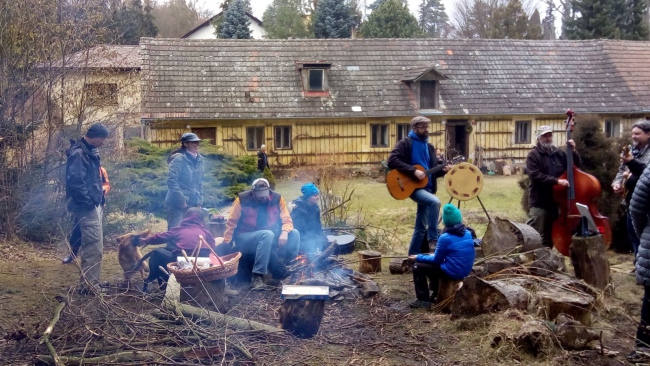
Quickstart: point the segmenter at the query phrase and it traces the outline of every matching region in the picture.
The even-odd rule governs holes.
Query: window
[[[408,136],[409,131],[410,133],[411,128],[410,124],[398,124],[396,125],[397,129],[397,141],[398,141]]]
[[[117,93],[117,84],[99,83],[84,84],[84,95],[87,105],[92,106],[115,106],[118,104]]]
[[[531,144],[531,121],[516,121],[515,130],[515,144]]]
[[[388,129],[389,125],[384,124],[380,125],[371,125],[371,147],[388,147]]]
[[[436,81],[434,80],[421,80],[420,83],[420,109],[437,109],[437,104]]]
[[[605,134],[607,138],[616,138],[620,137],[620,121],[616,121],[608,120],[609,121],[605,121]]]
[[[264,126],[255,126],[253,127],[247,127],[247,150],[259,150],[264,143]]]
[[[308,72],[309,72],[308,89],[310,91],[322,91],[324,90],[323,85],[324,85],[323,81],[324,71],[323,69],[309,69]]]
[[[292,130],[291,126],[275,126],[275,139],[274,141],[275,145],[275,149],[292,149],[291,140],[291,134]]]

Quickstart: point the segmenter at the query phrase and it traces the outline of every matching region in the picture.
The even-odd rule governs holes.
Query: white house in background
[[[219,17],[221,17],[223,12],[219,12],[219,13],[211,17],[181,37],[181,38],[194,39],[217,39],[218,37],[215,33],[215,29],[212,22]],[[246,15],[250,18],[250,25],[251,35],[253,39],[261,39],[265,38],[266,34],[262,21],[246,11]]]

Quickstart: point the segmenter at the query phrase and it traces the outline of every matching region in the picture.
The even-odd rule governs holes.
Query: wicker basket
[[[167,266],[169,272],[174,274],[176,281],[182,285],[187,285],[199,283],[203,281],[208,281],[208,282],[227,278],[233,276],[237,273],[239,259],[242,257],[240,251],[232,254],[227,255],[219,258],[223,261],[223,266],[214,266],[206,269],[194,268],[181,270],[176,262],[169,263]]]

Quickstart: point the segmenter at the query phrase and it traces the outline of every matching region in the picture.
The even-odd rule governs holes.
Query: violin
[[[611,244],[612,234],[608,218],[600,214],[597,206],[601,193],[601,185],[595,177],[578,169],[573,163],[573,148],[569,143],[575,124],[575,114],[570,108],[566,113],[568,117],[565,123],[566,127],[567,143],[567,170],[557,179],[567,179],[570,187],[555,185],[553,189],[554,199],[559,208],[559,218],[553,223],[552,234],[552,241],[557,250],[564,255],[568,256],[572,237],[581,220],[581,216],[575,203],[580,203],[586,205],[604,241],[606,248]]]
[[[627,191],[626,186],[627,181],[631,175],[630,171],[628,170],[623,174],[623,178],[621,182],[621,184],[622,192],[621,192],[623,199],[625,199],[627,195]],[[630,154],[630,150],[629,146],[625,146],[622,150],[621,154],[621,158],[626,157]]]

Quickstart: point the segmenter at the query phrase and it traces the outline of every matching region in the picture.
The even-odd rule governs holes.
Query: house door
[[[468,156],[469,141],[467,131],[468,120],[448,120],[446,124],[446,132],[445,155],[447,159],[451,159],[459,155],[466,157]]]
[[[205,140],[210,140],[210,144],[215,145],[216,143],[216,129],[215,127],[212,127],[208,128],[192,128],[192,132],[196,134],[200,139]]]

